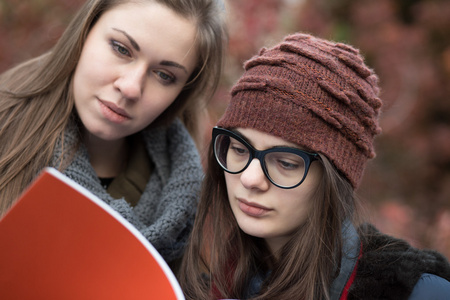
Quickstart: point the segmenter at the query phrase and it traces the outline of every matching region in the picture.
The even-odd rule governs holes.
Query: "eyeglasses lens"
[[[272,181],[280,186],[285,187],[291,187],[297,185],[303,179],[305,172],[305,162],[303,158],[297,154],[285,152],[270,152],[265,155],[264,159],[267,172]]]
[[[243,171],[249,161],[250,157],[249,149],[243,144],[235,139],[230,137],[226,135],[221,134],[216,137],[215,145],[216,157],[220,165],[226,170],[232,173],[237,173]]]
[[[294,153],[279,151],[269,151],[264,156],[264,162],[262,162],[263,168],[265,167],[267,174],[271,181],[280,186],[288,188],[296,185],[303,180],[305,173],[305,161],[301,156]],[[215,147],[216,158],[219,164],[227,171],[231,173],[240,173],[246,168],[252,158],[251,155],[251,151],[246,145],[235,139],[225,134],[219,134],[216,138],[214,147]]]

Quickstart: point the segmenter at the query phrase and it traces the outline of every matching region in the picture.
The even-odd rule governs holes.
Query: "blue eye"
[[[160,79],[166,84],[174,83],[176,79],[175,77],[166,73],[162,71],[155,71],[155,72]]]
[[[120,55],[123,56],[131,56],[131,55],[127,48],[120,43],[116,41],[112,40],[111,43],[111,45],[114,51]]]

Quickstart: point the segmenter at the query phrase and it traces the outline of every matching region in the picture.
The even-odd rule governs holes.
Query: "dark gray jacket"
[[[354,300],[378,300],[382,299],[403,300],[450,300],[450,265],[446,258],[438,252],[430,250],[420,250],[413,247],[404,241],[381,233],[371,225],[367,224],[359,228],[357,232],[353,226],[346,221],[343,231],[344,245],[342,262],[339,275],[333,282],[330,288],[331,300],[349,299]],[[245,297],[250,298],[258,294],[267,275],[260,274],[252,278]],[[350,279],[353,272],[356,272],[354,279],[349,288],[347,298],[343,296],[345,288]]]

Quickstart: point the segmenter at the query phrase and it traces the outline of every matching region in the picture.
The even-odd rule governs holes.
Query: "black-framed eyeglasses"
[[[307,152],[296,148],[288,147],[276,147],[261,151],[257,150],[242,137],[237,133],[223,128],[213,127],[212,137],[214,142],[214,151],[215,157],[220,166],[228,173],[235,174],[243,172],[250,164],[255,157],[259,160],[265,175],[271,183],[278,187],[285,189],[289,189],[297,187],[303,182],[306,177],[311,164],[313,161],[318,159],[318,154]]]

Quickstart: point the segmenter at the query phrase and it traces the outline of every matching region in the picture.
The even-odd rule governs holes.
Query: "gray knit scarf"
[[[84,145],[80,145],[73,159],[62,173],[86,188],[105,202],[118,212],[141,232],[159,252],[168,263],[181,256],[189,234],[192,228],[194,216],[197,204],[203,173],[199,156],[194,143],[181,121],[177,120],[167,127],[142,131],[145,144],[150,157],[154,164],[154,169],[150,179],[137,205],[133,208],[123,199],[114,199],[106,192],[89,161],[87,150]],[[75,124],[71,124],[65,131],[64,138],[64,149],[73,149],[79,142],[79,130]],[[55,146],[52,164],[56,168],[60,165],[63,149],[61,139]]]

